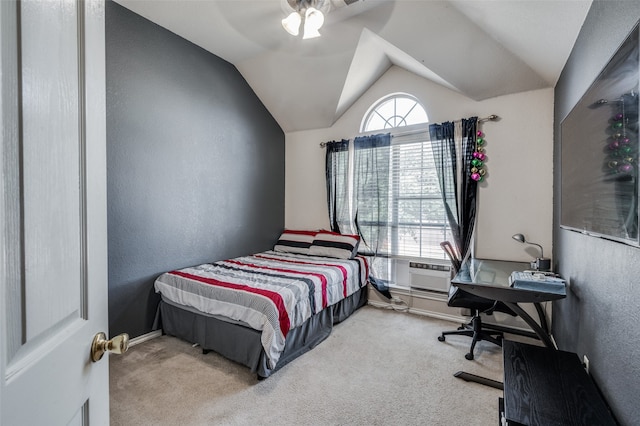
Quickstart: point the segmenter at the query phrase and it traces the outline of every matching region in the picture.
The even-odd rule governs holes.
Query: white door
[[[2,0],[0,4],[1,103],[0,186],[0,254],[0,425],[27,425],[108,424],[108,359],[93,363],[90,359],[90,345],[95,334],[107,328],[106,173],[105,112],[105,56],[104,5],[102,0],[23,0],[18,2]]]

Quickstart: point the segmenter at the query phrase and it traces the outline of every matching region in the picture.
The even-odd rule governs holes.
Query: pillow
[[[285,230],[281,235],[274,247],[274,251],[302,254],[310,254],[310,248],[318,231],[294,230]]]
[[[357,235],[340,234],[332,232],[321,231],[317,233],[310,249],[310,255],[329,257],[344,259],[352,259],[357,253],[360,237]]]

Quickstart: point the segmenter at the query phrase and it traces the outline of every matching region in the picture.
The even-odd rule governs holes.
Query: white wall
[[[388,71],[330,128],[286,133],[285,188],[285,226],[289,228],[308,229],[329,228],[325,183],[325,150],[319,147],[320,142],[354,137],[358,133],[362,119],[368,108],[380,98],[394,92],[405,92],[416,96],[425,107],[432,123],[456,120],[473,116],[484,117],[495,114],[501,117],[501,121],[484,123],[481,129],[486,133],[487,174],[479,189],[479,200],[476,257],[526,261],[539,255],[536,247],[523,245],[511,239],[512,234],[521,232],[530,240],[543,245],[546,257],[552,256],[553,126],[553,88],[499,97],[477,102],[395,66]]]

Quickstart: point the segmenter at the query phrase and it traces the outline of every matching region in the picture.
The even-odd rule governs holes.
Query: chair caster
[[[474,358],[474,357],[473,353],[468,353],[464,355],[467,360],[473,360]]]
[[[437,337],[438,341],[443,342],[445,341],[445,337],[446,336],[442,335]]]

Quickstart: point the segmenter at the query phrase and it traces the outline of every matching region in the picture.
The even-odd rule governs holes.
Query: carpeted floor
[[[456,325],[450,322],[366,306],[358,311],[346,321],[336,326],[329,338],[267,379],[260,381],[245,367],[229,361],[214,353],[202,355],[200,348],[172,337],[164,336],[133,346],[125,356],[110,357],[111,425],[466,425],[492,425],[498,422],[498,399],[503,393],[499,390],[454,378],[453,373],[462,370],[502,381],[501,348],[483,341],[477,347],[475,361],[467,361],[464,357],[470,343],[470,337],[448,336],[444,344],[436,340],[441,331],[455,329]]]

